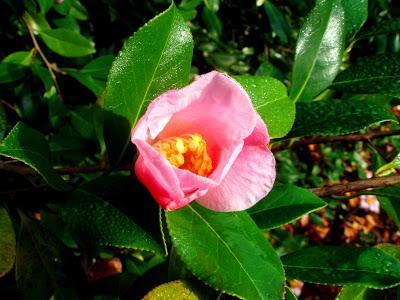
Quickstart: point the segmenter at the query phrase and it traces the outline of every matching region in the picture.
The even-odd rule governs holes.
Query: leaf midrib
[[[262,294],[263,295],[256,285],[255,282],[247,271],[244,267],[239,259],[231,249],[230,247],[225,241],[214,229],[207,221],[207,220],[202,217],[191,205],[187,205],[210,229],[217,237],[217,238],[221,240],[222,244],[228,249],[228,251],[237,262],[241,268],[250,280],[251,283],[252,281],[253,286],[262,299],[263,298]]]
[[[292,100],[296,103],[302,94],[307,84],[310,79],[315,67],[316,61],[318,60],[319,54],[321,50],[321,46],[325,36],[326,32],[327,29],[330,22],[331,17],[333,9],[333,4],[331,1],[331,8],[329,13],[329,17],[328,17],[324,27],[324,35],[323,33],[318,44],[318,49],[312,63],[312,67],[310,69],[310,73],[309,71],[305,81],[304,81],[296,97]]]
[[[355,79],[339,81],[335,81],[332,85],[333,86],[335,86],[343,84],[359,83],[360,82],[372,80],[381,79],[395,79],[400,78],[400,74],[398,75],[389,75],[377,76],[367,77]]]
[[[283,100],[288,98],[288,96],[286,95],[282,97],[280,97],[278,98],[268,102],[265,102],[257,106],[254,107],[257,109],[259,109],[263,107],[271,104],[275,102]]]
[[[155,68],[145,92],[141,100],[140,105],[136,113],[133,123],[131,123],[130,128],[131,126],[131,131],[136,124],[143,108],[143,106],[146,101],[150,88],[153,84],[152,83],[154,79],[154,77],[160,65],[161,59],[173,32],[172,28],[175,21],[176,15],[176,10],[174,7],[173,12],[173,14],[169,32],[164,45],[163,47]],[[124,145],[120,154],[117,160],[117,165],[121,161],[124,154],[128,146],[130,138],[130,135],[128,135]],[[127,110],[128,111],[129,111],[129,107],[128,103],[124,100],[124,105]]]
[[[262,214],[271,210],[281,209],[290,208],[294,209],[295,208],[297,209],[305,207],[308,209],[307,207],[311,207],[313,210],[314,208],[316,209],[325,207],[327,205],[326,203],[324,204],[321,203],[321,205],[313,204],[298,204],[295,202],[290,205],[286,205],[274,207],[270,207],[265,209],[254,211],[249,212],[250,215],[252,216]]]
[[[399,279],[396,277],[395,276],[384,273],[377,272],[369,270],[362,269],[342,268],[331,268],[316,266],[308,266],[288,265],[284,263],[283,263],[284,267],[294,268],[301,269],[323,270],[331,270],[342,271],[361,272],[368,273],[378,275],[382,275],[396,279],[400,282],[400,279]]]

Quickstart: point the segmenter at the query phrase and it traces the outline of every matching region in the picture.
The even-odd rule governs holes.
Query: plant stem
[[[59,97],[62,102],[64,101],[57,79],[57,78],[54,72],[54,68],[52,64],[48,61],[46,57],[42,51],[35,37],[34,31],[32,27],[31,27],[29,23],[23,15],[22,18],[24,22],[27,27],[34,46],[34,47],[39,54],[47,68],[50,74],[53,81]]]
[[[392,176],[378,177],[368,179],[355,181],[343,184],[339,184],[317,188],[308,189],[312,192],[318,196],[322,197],[326,197],[326,196],[343,194],[347,192],[362,191],[370,188],[374,188],[385,187],[400,184],[400,175],[390,175]]]
[[[397,135],[400,135],[400,130],[393,130],[389,131],[383,131],[371,132],[363,134],[354,134],[334,136],[326,136],[306,138],[295,142],[291,144],[284,144],[272,147],[272,152],[277,152],[282,151],[288,149],[292,149],[307,145],[314,144],[328,143],[339,142],[345,142],[366,141],[370,141],[373,139]]]

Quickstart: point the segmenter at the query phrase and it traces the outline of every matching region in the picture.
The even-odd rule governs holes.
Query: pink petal
[[[252,206],[268,194],[272,188],[275,178],[275,160],[273,155],[267,147],[268,137],[267,129],[260,117],[253,132],[245,141],[244,147],[220,185],[214,188],[211,188],[207,194],[201,198],[197,200],[198,203],[210,209],[218,211],[237,211],[244,210]]]
[[[149,190],[152,195],[164,209],[173,210],[184,206],[207,193],[208,189],[216,186],[214,181],[206,177],[199,176],[187,170],[183,170],[175,168],[152,147],[144,141],[135,139],[133,140],[141,154],[135,164],[135,172],[138,178]]]
[[[157,139],[189,133],[199,133],[207,142],[207,149],[213,161],[215,168],[209,177],[216,183],[220,183],[241,150],[243,139],[250,135],[256,123],[257,115],[247,94],[239,84],[228,76],[214,71],[204,75],[183,89],[170,91],[161,95],[149,105],[147,112],[139,121],[132,135],[132,139],[142,139],[151,143]]]

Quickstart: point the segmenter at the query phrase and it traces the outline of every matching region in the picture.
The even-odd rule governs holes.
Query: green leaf
[[[358,1],[350,0],[342,0],[342,4],[344,9],[345,16],[346,32],[346,39],[347,41],[354,37],[354,36],[360,29],[365,22],[368,16],[368,0],[356,0]]]
[[[372,37],[377,35],[386,34],[392,33],[400,31],[400,18],[393,18],[393,19],[381,21],[379,22],[375,25],[370,28],[365,30],[361,32],[360,33],[357,37],[358,40],[361,39]]]
[[[53,51],[58,54],[67,57],[79,57],[95,53],[95,49],[91,41],[84,37],[78,33],[67,29],[61,28],[56,29],[44,30],[39,31],[39,35],[43,40],[46,45]]]
[[[220,0],[203,0],[207,8],[212,11],[217,12],[219,10]]]
[[[106,80],[113,61],[114,59],[114,55],[105,55],[97,58],[93,60],[82,68],[80,71],[82,73],[88,74],[92,76],[93,78],[104,79]]]
[[[58,190],[64,190],[68,189],[68,185],[66,183],[53,169],[51,163],[49,146],[44,136],[39,132],[31,128],[20,122],[12,129],[12,130],[0,145],[0,155],[12,158],[23,162],[37,171],[45,180],[49,185]]]
[[[96,105],[90,106],[78,106],[74,109],[68,110],[68,115],[70,119],[72,125],[79,134],[83,137],[87,139],[96,139],[95,127],[97,124],[95,120],[96,115],[95,113]]]
[[[195,288],[186,281],[176,280],[157,286],[142,298],[144,300],[155,300],[174,299],[197,300],[201,300],[200,294]]]
[[[377,300],[386,299],[385,296],[388,290],[380,290],[370,289],[366,287],[351,286],[347,286],[342,288],[336,300]],[[400,254],[400,248],[394,245],[390,244],[380,244],[376,246],[376,247],[384,251],[394,258],[398,259]]]
[[[292,81],[293,85],[289,96],[295,101],[310,101],[317,95],[330,85],[338,72],[341,63],[344,46],[344,37],[346,33],[343,25],[345,13],[340,0],[325,0],[319,2],[307,17],[300,30],[296,48],[295,59],[293,70]]]
[[[77,20],[71,16],[69,14],[68,16],[60,18],[55,18],[52,20],[57,27],[60,28],[64,28],[75,32],[80,33],[80,26]]]
[[[0,84],[3,83],[7,83],[15,81],[22,79],[25,75],[26,71],[26,67],[21,65],[15,64],[14,63],[0,62]]]
[[[4,106],[5,105],[0,104],[0,141],[3,139],[6,133],[8,126],[8,122],[6,112]]]
[[[328,246],[322,247],[308,247],[281,257],[285,269],[286,275],[290,278],[295,278],[303,281],[322,284],[347,285],[353,285],[370,287],[375,288],[388,288],[400,284],[400,262],[382,250],[374,248],[359,248]]]
[[[188,83],[191,64],[193,42],[189,28],[180,15],[176,7],[172,4],[169,9],[150,21],[135,33],[126,43],[114,62],[111,68],[107,85],[107,97],[105,103],[105,132],[109,152],[111,160],[117,163],[121,161],[130,142],[130,132],[146,109],[149,102],[163,92],[167,90],[181,87]]]
[[[261,63],[257,70],[255,74],[257,76],[263,76],[272,77],[277,79],[281,81],[283,81],[285,78],[284,74],[276,67],[270,62],[269,61],[265,61]]]
[[[331,87],[336,90],[353,93],[364,94],[381,94],[400,97],[400,55],[385,54],[366,59],[360,59],[355,63],[338,75]]]
[[[264,9],[268,17],[270,25],[272,29],[279,38],[282,43],[287,43],[288,41],[288,35],[290,38],[291,30],[283,15],[277,7],[269,1],[265,1],[264,4]]]
[[[33,63],[34,48],[30,51],[21,51],[15,52],[10,54],[6,57],[0,63],[0,83],[7,83],[19,80],[25,77],[27,67]]]
[[[254,106],[267,125],[268,131],[272,139],[273,138],[277,138],[285,136],[290,130],[294,122],[295,116],[295,106],[293,101],[288,98],[286,88],[284,84],[274,78],[262,76],[252,76],[244,75],[242,76],[235,76],[235,78],[249,94],[252,100]]]
[[[44,86],[45,91],[47,92],[53,87],[54,83],[48,69],[44,67],[36,60],[31,66],[32,73],[36,76],[40,78]],[[56,100],[59,101],[59,99]]]
[[[337,300],[379,300],[386,299],[384,295],[388,292],[385,290],[380,290],[370,289],[365,287],[353,286],[346,286],[344,287],[343,287],[338,295]]]
[[[149,251],[155,254],[163,255],[163,251],[159,245],[153,240],[151,236],[137,225],[121,211],[113,206],[109,203],[94,195],[82,190],[75,191],[67,202],[56,206],[67,231],[71,234],[77,244],[84,248],[110,247],[121,249],[133,249]]]
[[[50,299],[54,294],[59,295],[54,298],[64,299],[80,299],[78,289],[77,279],[80,278],[80,267],[76,259],[54,236],[38,223],[23,216],[21,228],[18,238],[17,246],[16,269],[16,280],[21,299]]]
[[[285,290],[285,300],[297,300],[297,298],[293,292],[290,288],[286,287]]]
[[[42,14],[46,14],[53,5],[55,1],[53,0],[38,0],[39,5],[40,7],[40,11]]]
[[[260,229],[268,229],[277,227],[291,222],[309,213],[322,208],[328,205],[318,197],[306,189],[300,188],[290,184],[284,185],[275,185],[270,193],[263,199],[254,206],[248,210],[248,212]]]
[[[392,173],[390,172],[394,169],[400,169],[400,153],[398,153],[396,157],[390,162],[382,166],[375,172],[377,176],[385,175],[389,175],[386,173]]]
[[[30,51],[21,51],[15,52],[9,55],[3,59],[3,62],[16,64],[28,67],[29,66],[33,63],[34,55],[35,50],[33,49]]]
[[[221,35],[223,29],[223,25],[216,12],[207,8],[208,7],[204,7],[201,14],[202,19],[205,24],[205,26],[209,32],[213,33],[218,36]]]
[[[68,68],[64,68],[63,71],[67,72],[68,74],[69,75],[77,80],[91,91],[98,97],[102,94],[105,89],[105,81],[99,80],[94,79],[90,74],[84,73],[75,69]]]
[[[16,252],[16,244],[15,235],[11,220],[5,208],[0,206],[0,278],[2,277],[11,270],[14,264]]]
[[[365,101],[349,100],[328,100],[324,101],[319,101],[308,103],[297,103],[296,120],[288,137],[295,137],[315,135],[337,135],[353,133],[366,128],[373,124],[388,121],[392,121],[397,122],[395,116],[388,110],[382,106]]]
[[[283,299],[284,275],[281,263],[276,253],[246,212],[228,213],[214,212],[195,204],[190,204],[178,210],[166,212],[167,222],[173,244],[179,256],[195,276],[217,289],[242,298],[251,299]]]
[[[84,21],[88,19],[88,13],[85,7],[77,0],[64,0],[60,3],[55,5],[54,7],[56,11],[63,15],[67,16],[69,15],[79,20]]]

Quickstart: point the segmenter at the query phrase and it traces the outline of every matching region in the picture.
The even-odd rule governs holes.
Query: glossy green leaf
[[[393,33],[398,32],[400,31],[400,18],[392,18],[394,19],[385,20],[380,22],[374,26],[363,31],[357,36],[357,39],[362,39],[372,37],[377,35]]]
[[[283,299],[284,277],[281,263],[276,253],[246,212],[228,213],[214,212],[195,204],[190,204],[178,210],[166,212],[167,222],[172,242],[179,256],[195,276],[217,289],[242,298],[251,299]]]
[[[296,296],[290,288],[286,287],[285,290],[285,300],[297,300],[297,297]]]
[[[16,252],[16,244],[15,235],[11,220],[7,212],[4,208],[0,206],[0,278],[2,277],[11,270],[14,264]]]
[[[341,290],[336,299],[339,300],[380,300],[385,299],[385,294],[388,292],[385,290],[379,290],[356,286],[346,286],[341,289]]]
[[[0,145],[0,155],[6,156],[23,162],[37,171],[45,180],[49,185],[58,190],[64,190],[68,188],[66,183],[53,169],[51,163],[49,146],[44,136],[39,132],[31,128],[20,122],[12,129],[12,130]]]
[[[105,89],[105,81],[99,80],[94,79],[90,74],[80,71],[73,69],[68,69],[70,68],[66,69],[62,69],[69,75],[77,80],[91,91],[98,97],[102,94]]]
[[[146,300],[155,300],[174,299],[197,300],[202,299],[198,291],[197,291],[187,282],[179,280],[165,283],[156,287],[147,294],[141,299]]]
[[[389,173],[394,169],[400,169],[400,152],[392,161],[382,166],[375,172],[377,176],[384,175],[389,175],[385,173]]]
[[[18,238],[17,246],[16,269],[16,280],[18,289],[20,293],[19,299],[49,299],[55,294],[61,296],[54,298],[65,299],[79,299],[78,282],[80,278],[80,266],[71,252],[64,247],[57,239],[40,224],[23,216],[22,225]]]
[[[308,247],[281,257],[285,269],[286,275],[290,278],[295,278],[303,281],[322,284],[347,285],[353,285],[370,287],[375,288],[388,288],[400,284],[400,262],[382,250],[375,248],[361,248],[328,246],[322,247]]]
[[[343,25],[345,16],[344,10],[340,0],[324,0],[319,2],[306,18],[300,30],[296,48],[295,59],[292,78],[292,88],[290,94],[291,99],[295,101],[310,101],[316,96],[330,85],[338,72],[341,63],[344,46],[344,40],[346,32]]]
[[[360,29],[365,22],[368,16],[368,0],[356,0],[358,1],[350,0],[342,0],[342,4],[344,9],[345,16],[346,34],[346,41],[350,40]]]
[[[319,101],[308,103],[297,103],[296,120],[288,137],[294,137],[316,135],[337,135],[353,133],[366,128],[372,124],[387,121],[392,121],[397,122],[396,117],[388,110],[383,106],[365,101],[349,100],[328,100],[324,101]]]
[[[57,12],[58,12],[63,15],[67,16],[69,15],[79,20],[84,21],[88,19],[88,13],[85,7],[77,0],[63,0],[62,2],[54,6]]]
[[[309,213],[322,208],[326,206],[327,204],[314,194],[307,190],[291,184],[287,184],[285,185],[275,185],[270,193],[263,199],[254,206],[248,210],[248,212],[258,226],[262,229],[268,229],[277,227],[291,222]]]
[[[153,240],[151,236],[137,225],[127,216],[121,211],[113,206],[109,203],[94,195],[79,189],[71,197],[67,202],[56,206],[61,219],[65,227],[77,244],[84,248],[109,247],[123,249],[133,249],[149,251],[161,255],[163,254],[161,247]]]
[[[215,11],[215,12],[219,10],[220,0],[203,0],[206,6],[209,10]]]
[[[77,20],[71,16],[69,15],[62,18],[54,18],[53,21],[55,25],[59,28],[64,28],[75,32],[80,33],[80,26]]]
[[[30,51],[18,51],[10,54],[3,59],[0,63],[0,83],[7,83],[19,80],[25,77],[26,71],[28,66],[32,65],[33,61],[34,53],[34,48]]]
[[[273,31],[279,38],[282,43],[287,43],[291,33],[291,30],[288,24],[283,15],[280,11],[274,4],[269,1],[265,1],[264,4],[264,9],[268,17],[270,25]]]
[[[400,97],[400,55],[385,54],[366,59],[361,59],[339,74],[336,78],[331,87],[336,90],[353,93],[364,94],[383,94],[398,97]]]
[[[96,137],[95,127],[97,123],[95,119],[96,117],[95,111],[96,105],[90,106],[80,106],[75,108],[68,111],[68,115],[70,119],[72,125],[77,132],[83,137],[87,139],[95,139]]]
[[[15,52],[9,55],[3,59],[3,62],[16,64],[24,66],[29,66],[33,63],[34,55],[35,50],[33,49],[30,51],[21,51]]]
[[[381,290],[371,289],[366,287],[350,286],[344,286],[341,290],[336,300],[379,300],[386,299],[385,296],[388,290]],[[384,251],[394,258],[399,259],[400,252],[400,248],[394,245],[390,244],[380,244],[375,247]]]
[[[54,83],[52,79],[48,69],[41,65],[37,59],[31,66],[32,73],[39,78],[42,82],[44,86],[45,91],[47,92],[53,87]],[[59,101],[59,99],[56,100]]]
[[[0,62],[0,84],[5,83],[13,82],[21,79],[25,76],[26,72],[26,67],[21,65],[15,64],[14,63]]]
[[[105,131],[110,159],[117,163],[121,160],[130,142],[130,134],[132,129],[146,109],[149,102],[161,93],[167,90],[181,87],[188,83],[191,64],[193,42],[189,28],[180,15],[175,5],[171,5],[169,9],[150,21],[135,33],[126,43],[114,62],[110,71],[107,87],[107,97],[105,103]]]
[[[283,81],[285,78],[284,74],[276,67],[270,62],[269,61],[265,61],[261,63],[257,70],[255,74],[257,76],[263,76],[272,77],[277,79],[281,81]]]
[[[91,41],[84,37],[78,33],[67,29],[61,28],[56,29],[42,30],[38,32],[44,42],[51,50],[60,55],[67,57],[78,57],[87,55],[95,53],[95,49]]]
[[[55,5],[55,1],[53,0],[38,0],[39,6],[40,6],[40,10],[42,14],[46,14],[53,5],[54,3]]]
[[[106,79],[110,70],[112,63],[114,59],[114,55],[105,55],[97,58],[92,61],[83,67],[80,71],[82,73],[88,74],[92,76],[93,78]]]
[[[268,131],[272,139],[273,138],[277,138],[285,136],[290,130],[293,124],[295,117],[295,107],[294,103],[287,95],[286,87],[279,81],[271,77],[259,76],[250,76],[244,75],[242,76],[236,76],[235,78],[249,94],[252,100],[254,106],[267,125]]]

